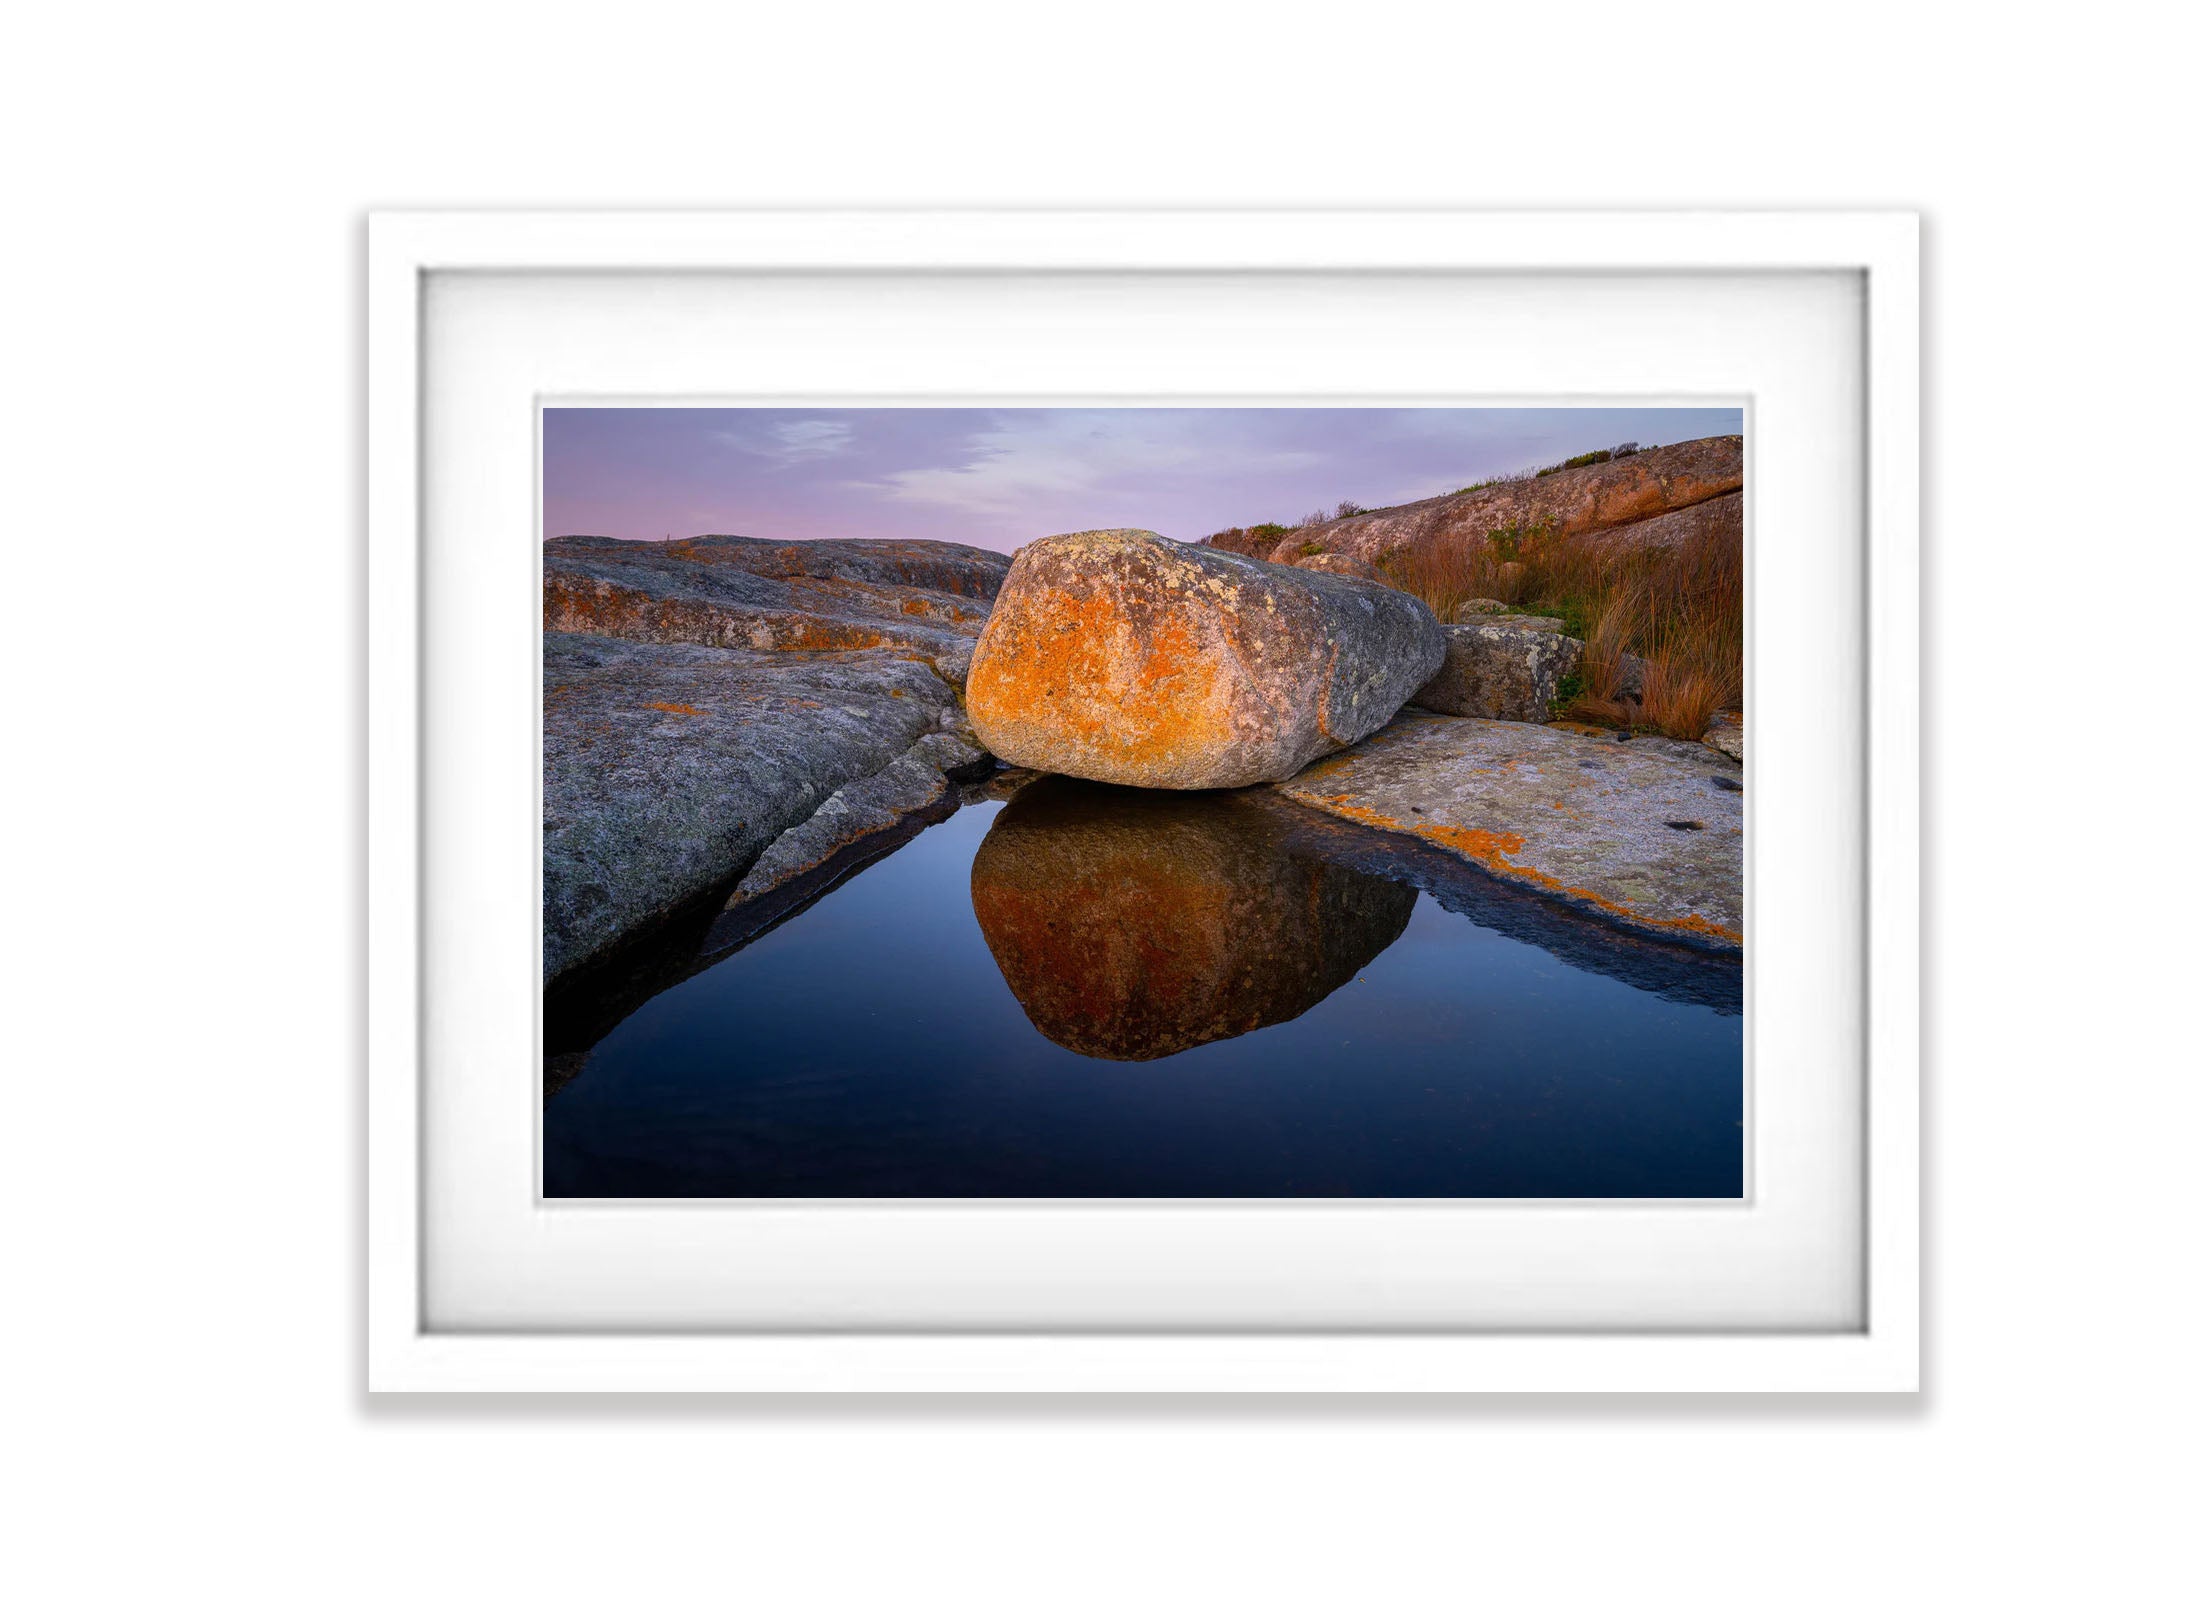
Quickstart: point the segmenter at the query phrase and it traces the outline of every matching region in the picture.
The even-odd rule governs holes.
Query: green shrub
[[[1489,547],[1499,562],[1517,561],[1546,540],[1555,528],[1555,522],[1548,517],[1531,522],[1516,521],[1496,528],[1487,535]]]
[[[1557,618],[1562,622],[1562,631],[1568,636],[1580,639],[1586,639],[1591,619],[1591,604],[1587,597],[1572,593],[1548,595],[1533,603],[1519,605],[1515,609],[1524,614]]]

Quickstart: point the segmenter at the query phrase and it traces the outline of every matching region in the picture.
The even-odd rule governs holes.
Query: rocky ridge
[[[1605,462],[1300,526],[1279,538],[1241,529],[1209,537],[1213,545],[1287,565],[1329,556],[1379,566],[1385,557],[1410,546],[1512,527],[1540,527],[1557,537],[1588,534],[1663,544],[1677,543],[1711,517],[1740,517],[1744,451],[1741,436],[1716,436],[1646,450]],[[1732,506],[1699,513],[1695,521],[1667,520],[1685,509],[1732,495]]]

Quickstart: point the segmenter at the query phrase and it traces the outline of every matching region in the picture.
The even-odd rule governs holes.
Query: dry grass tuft
[[[1459,606],[1466,600],[1492,594],[1495,580],[1494,569],[1485,567],[1482,541],[1469,539],[1442,539],[1394,552],[1379,565],[1380,575],[1393,586],[1422,599],[1442,622],[1457,621]]]
[[[1565,708],[1568,716],[1632,726],[1645,724],[1676,738],[1699,739],[1715,711],[1740,705],[1743,691],[1743,552],[1739,530],[1707,531],[1672,549],[1635,549],[1610,536],[1555,537],[1548,527],[1509,527],[1484,534],[1441,539],[1390,554],[1378,566],[1383,580],[1424,600],[1442,621],[1456,621],[1462,601],[1486,597],[1564,618],[1570,632],[1585,640],[1581,695]],[[1645,659],[1640,706],[1624,698],[1624,658],[1630,653]]]
[[[1643,591],[1638,582],[1622,582],[1605,591],[1586,628],[1582,672],[1585,688],[1584,699],[1607,703],[1619,703],[1625,674],[1625,661],[1634,633],[1636,619],[1643,608]]]

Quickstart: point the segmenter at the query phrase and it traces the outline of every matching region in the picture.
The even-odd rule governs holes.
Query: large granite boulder
[[[544,639],[544,975],[556,978],[660,923],[695,898],[737,878],[783,833],[806,819],[838,791],[893,764],[927,735],[958,723],[952,691],[930,665],[885,651],[792,653],[635,642],[610,637],[552,633]]]
[[[1117,1060],[1150,1060],[1297,1017],[1354,975],[1404,931],[1417,896],[1413,886],[1323,859],[1296,844],[1289,829],[1243,797],[1141,792],[1049,777],[1025,787],[1000,811],[972,864],[971,896],[980,929],[1011,991],[1041,1034],[1079,1054]]]
[[[1580,667],[1583,642],[1563,635],[1557,618],[1503,615],[1485,616],[1445,626],[1446,656],[1436,675],[1415,694],[1412,704],[1448,715],[1538,723],[1549,722],[1564,679]]]
[[[1231,787],[1285,778],[1318,757],[1351,745],[1386,723],[1443,662],[1444,638],[1432,613],[1419,600],[1374,584],[1275,566],[1138,530],[1102,530],[1038,540],[1019,551],[979,640],[968,679],[968,708],[974,730],[993,754],[1020,766],[1135,787],[1193,789]]]
[[[1320,763],[1278,787],[1278,793],[1333,815],[1426,840],[1498,877],[1642,931],[1714,948],[1736,948],[1743,938],[1743,797],[1739,765],[1701,744],[1497,721],[1434,717],[1412,711],[1352,751]]]
[[[568,536],[545,541],[543,597],[545,632],[596,633],[637,640],[725,646],[752,650],[835,651],[889,647],[921,656],[958,684],[991,602],[1009,568],[1010,557],[998,552],[924,540],[770,540],[730,537],[651,541]]]

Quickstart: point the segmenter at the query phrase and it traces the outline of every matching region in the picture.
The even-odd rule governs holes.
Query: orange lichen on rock
[[[684,716],[703,716],[709,713],[692,705],[678,702],[658,701],[645,702],[645,708],[662,712]]]
[[[1215,661],[1183,615],[1133,616],[1133,605],[1105,590],[1077,594],[1050,589],[1035,596],[1013,626],[989,637],[988,671],[973,675],[968,698],[973,719],[998,725],[1044,721],[1059,738],[1105,762],[1165,768],[1229,743],[1228,703]]]
[[[1351,802],[1348,796],[1307,795],[1301,797],[1336,815],[1387,831],[1410,833],[1451,851],[1496,874],[1525,881],[1546,891],[1641,926],[1677,930],[1741,945],[1741,933],[1693,912],[1675,918],[1650,916],[1581,885],[1568,883],[1540,869],[1510,860],[1524,849],[1528,841],[1519,833],[1424,822],[1407,824],[1375,808]]]

